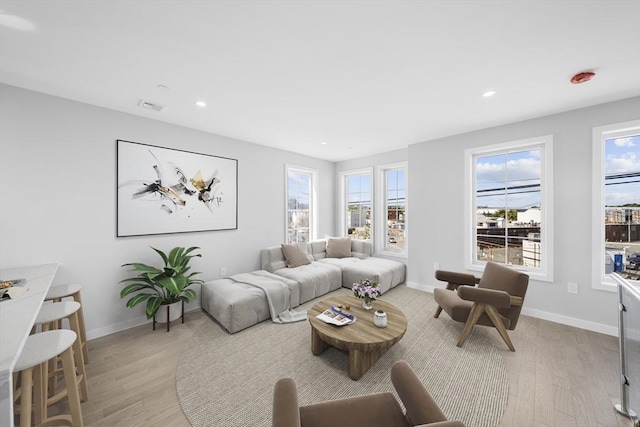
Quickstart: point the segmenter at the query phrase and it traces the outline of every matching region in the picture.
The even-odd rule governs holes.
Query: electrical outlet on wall
[[[578,292],[578,284],[573,282],[568,282],[567,285],[567,292],[573,294],[577,294]]]
[[[225,276],[227,273],[227,271],[226,267],[220,267],[220,276]]]

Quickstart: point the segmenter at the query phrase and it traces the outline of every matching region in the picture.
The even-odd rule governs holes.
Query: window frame
[[[604,145],[605,141],[609,139],[633,135],[640,133],[640,119],[630,121],[594,127],[592,134],[593,144],[592,163],[592,174],[593,178],[592,187],[592,229],[594,234],[592,238],[592,289],[613,292],[617,292],[617,284],[613,279],[605,276],[605,267],[603,261],[605,253],[605,225],[603,219],[605,215],[605,205],[604,201],[605,195],[604,158],[605,160]]]
[[[404,161],[377,166],[377,182],[380,184],[375,186],[375,198],[381,202],[377,204],[375,211],[377,215],[381,220],[374,222],[375,238],[375,244],[376,254],[390,257],[403,258],[408,258],[409,228],[409,214],[408,185],[408,162]],[[394,169],[404,169],[405,213],[404,231],[405,237],[405,241],[404,250],[400,252],[386,250],[387,246],[387,226],[386,222],[388,217],[386,197],[387,189],[386,172]]]
[[[317,206],[317,193],[319,174],[318,170],[304,167],[287,164],[285,164],[285,201],[284,228],[285,236],[284,241],[287,243],[293,243],[289,241],[289,223],[288,218],[289,210],[289,172],[302,173],[310,175],[309,214],[309,241],[317,239],[317,219],[318,215]]]
[[[362,175],[369,175],[371,182],[371,221],[372,225],[371,230],[371,242],[375,242],[376,230],[376,209],[375,211],[376,201],[374,171],[372,167],[364,168],[352,170],[342,171],[339,174],[340,190],[340,217],[338,222],[340,229],[339,235],[343,237],[348,236],[348,228],[346,222],[346,212],[348,204],[347,197],[347,179],[349,176]]]
[[[552,134],[467,149],[465,151],[465,197],[464,210],[467,223],[465,230],[465,247],[464,262],[466,270],[483,271],[486,261],[477,260],[477,234],[476,229],[477,225],[476,188],[476,158],[512,152],[525,151],[529,149],[541,149],[540,193],[541,215],[541,237],[540,241],[542,248],[541,253],[540,268],[511,265],[515,269],[527,272],[528,275],[534,279],[547,282],[553,282],[554,268],[553,244],[554,240],[553,225],[553,136]]]

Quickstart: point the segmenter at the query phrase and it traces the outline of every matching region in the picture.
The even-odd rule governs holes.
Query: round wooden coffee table
[[[328,297],[315,304],[308,312],[308,319],[311,326],[311,350],[314,355],[320,355],[327,347],[331,346],[349,352],[349,377],[354,380],[359,379],[386,351],[403,337],[407,328],[407,318],[397,307],[379,299],[373,302],[373,310],[367,310],[362,307],[362,301],[353,296]],[[338,306],[339,304],[352,306],[346,311],[358,317],[355,323],[343,326],[337,326],[325,323],[315,317],[331,306]],[[373,320],[375,310],[383,309],[387,314],[387,327],[381,328],[375,326]]]

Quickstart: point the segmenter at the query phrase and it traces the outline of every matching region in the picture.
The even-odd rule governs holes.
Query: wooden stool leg
[[[12,387],[13,385],[13,393],[14,403],[18,401],[17,400],[20,396],[21,390],[22,389],[18,387],[19,376],[18,372],[13,372],[12,377],[13,375]]]
[[[47,368],[48,364],[46,362],[34,367],[34,383],[35,387],[34,394],[34,421],[36,425],[41,424],[47,417],[46,392],[47,394]]]
[[[82,416],[78,386],[78,382],[77,380],[72,347],[71,347],[66,350],[61,355],[68,400],[72,421],[74,427],[84,427]]]
[[[20,427],[31,427],[32,394],[33,380],[33,368],[29,368],[21,371],[21,387],[22,391],[20,401]]]
[[[47,384],[48,390],[46,391],[49,397],[54,396],[57,385],[57,377],[56,373],[58,368],[58,361],[57,357],[52,359],[48,363],[48,368],[47,370],[50,377],[45,384]],[[42,332],[47,332],[45,331],[60,329],[61,324],[58,320],[54,322],[45,324],[41,324]]]
[[[82,399],[81,401],[84,402],[89,400],[88,394],[87,377],[85,366],[84,357],[80,340],[79,329],[80,328],[78,312],[76,312],[69,317],[70,328],[77,333],[78,337],[73,345],[76,368],[79,374],[80,380]]]
[[[82,347],[83,353],[84,363],[87,364],[89,363],[89,358],[87,345],[87,341],[85,321],[83,311],[83,306],[81,298],[80,292],[73,295],[75,301],[80,303],[80,308],[78,312],[78,316],[80,328],[80,339]]]
[[[61,320],[59,320],[54,322],[53,329],[60,329],[62,328],[62,324]],[[52,301],[55,303],[62,302],[62,298],[56,298]]]

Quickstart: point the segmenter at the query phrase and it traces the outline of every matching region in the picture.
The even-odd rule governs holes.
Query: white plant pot
[[[155,315],[155,321],[158,323],[167,323],[167,307],[169,307],[169,321],[176,320],[182,316],[182,301],[180,301],[167,305],[161,305]]]

